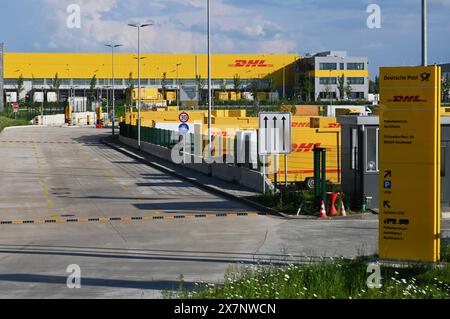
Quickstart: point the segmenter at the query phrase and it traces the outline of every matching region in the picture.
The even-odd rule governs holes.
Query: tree
[[[308,102],[312,101],[311,100],[311,96],[313,92],[313,83],[311,77],[305,73],[303,73],[300,77],[299,82],[299,86],[297,90],[301,100]]]
[[[338,77],[338,89],[340,97],[340,100],[343,100],[345,95],[345,77],[343,73],[341,77]]]
[[[97,84],[97,80],[96,75],[94,75],[91,80],[90,82],[89,97],[91,102],[96,101],[95,95]]]
[[[268,81],[268,88],[269,92],[276,92],[276,83],[274,79],[272,78],[271,77]]]
[[[257,101],[257,94],[260,90],[260,85],[259,81],[255,79],[251,83],[250,89],[254,98],[255,101]]]
[[[370,80],[369,81],[369,92],[372,94],[379,94],[379,76],[376,76],[374,81]]]
[[[351,97],[353,90],[352,86],[348,83],[347,84],[345,87],[345,93],[347,97],[349,100],[352,99],[352,95]]]
[[[234,91],[236,94],[241,92],[242,86],[242,81],[239,74],[235,74],[233,78],[233,85]]]
[[[31,83],[30,100],[32,102],[34,102],[35,84],[35,78],[33,73],[32,75]]]
[[[330,84],[328,83],[325,87],[326,98],[331,100],[332,98],[332,93],[331,95],[332,89],[332,88]]]
[[[204,79],[202,79],[201,75],[197,75],[196,77],[197,89],[198,89],[199,103],[201,103],[203,94],[203,91],[206,84]]]
[[[164,71],[163,76],[161,81],[162,91],[163,96],[167,95],[166,94],[168,84],[167,77],[167,73],[165,72]]]
[[[54,79],[52,81],[52,89],[57,92],[57,97],[58,103],[60,100],[60,91],[61,81],[58,76],[58,73],[56,73]]]
[[[134,83],[133,74],[131,71],[129,74],[129,77],[127,81],[126,98],[126,99],[130,101],[130,106],[133,106],[133,99]]]
[[[20,96],[24,89],[24,82],[23,75],[20,75],[17,81],[18,100],[20,100]]]
[[[445,102],[449,100],[450,88],[450,79],[448,74],[444,77],[443,76],[442,83],[443,101]]]
[[[220,86],[220,90],[223,92],[226,92],[227,90],[227,86],[225,81],[223,81]]]

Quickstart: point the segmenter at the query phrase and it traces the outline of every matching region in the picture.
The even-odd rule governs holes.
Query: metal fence
[[[159,129],[155,128],[141,127],[141,141],[149,143],[163,147],[171,149],[180,142],[181,135],[175,132],[167,130]],[[120,123],[120,134],[125,137],[133,139],[138,139],[138,126],[127,125],[124,123]]]
[[[171,149],[180,144],[184,153],[204,157],[208,151],[209,137],[205,135],[196,136],[195,134],[189,134],[183,135],[173,131],[155,128],[141,127],[141,141]],[[238,148],[236,140],[228,138],[214,136],[213,140],[212,155],[216,160],[220,158],[224,163],[252,168],[252,164],[250,154],[250,141],[246,140],[243,147],[240,147],[240,153],[244,148],[244,154],[238,157]],[[138,139],[138,127],[133,125],[128,125],[124,123],[120,123],[120,135],[132,139]],[[197,144],[201,149],[195,149]],[[262,164],[258,160],[258,166]]]

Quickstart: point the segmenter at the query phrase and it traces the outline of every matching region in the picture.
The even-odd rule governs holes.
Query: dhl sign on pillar
[[[380,115],[380,240],[379,250],[380,258],[385,259],[430,262],[440,261],[440,156],[441,127],[440,123],[441,79],[441,67],[433,66],[431,67],[399,67],[381,68],[380,77],[381,110]]]

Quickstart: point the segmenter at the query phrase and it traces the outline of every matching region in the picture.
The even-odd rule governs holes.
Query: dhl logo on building
[[[311,127],[311,123],[309,122],[293,122],[292,125],[293,128],[309,128]],[[328,128],[333,128],[331,129],[337,128],[341,128],[341,124],[337,123],[329,123],[328,126]]]
[[[246,68],[257,68],[255,67],[262,68],[269,68],[275,66],[272,64],[268,64],[267,65],[266,60],[235,60],[234,64],[233,64],[228,65],[231,67]]]
[[[305,143],[301,144],[294,144],[292,145],[292,149],[294,153],[306,153],[311,152],[313,151],[315,147],[320,147],[321,145],[321,143]]]
[[[229,137],[231,136],[229,132],[223,131],[220,131],[216,132],[212,132],[212,136],[215,137]]]
[[[422,97],[418,96],[394,96],[393,99],[389,100],[389,102],[397,103],[412,102],[410,103],[419,102],[425,102],[427,101],[420,98]]]

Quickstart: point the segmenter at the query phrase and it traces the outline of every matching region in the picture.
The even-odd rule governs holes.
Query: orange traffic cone
[[[322,201],[321,205],[320,218],[327,218],[327,215],[324,201]]]

